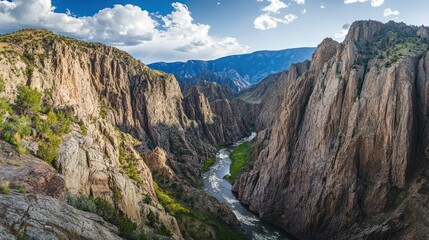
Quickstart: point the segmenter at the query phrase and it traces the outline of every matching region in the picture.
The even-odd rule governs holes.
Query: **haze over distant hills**
[[[227,86],[236,91],[237,91],[260,82],[263,79],[270,74],[288,70],[291,64],[304,61],[310,59],[316,48],[297,48],[275,51],[260,51],[248,54],[229,56],[210,61],[192,60],[185,62],[177,62],[171,63],[159,62],[147,65],[151,68],[174,74],[181,85],[184,83],[194,83],[204,80],[216,82],[223,86]]]

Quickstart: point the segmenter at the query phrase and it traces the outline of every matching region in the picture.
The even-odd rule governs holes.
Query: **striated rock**
[[[94,214],[80,211],[56,199],[45,196],[29,194],[24,195],[14,192],[8,195],[0,194],[0,235],[2,239],[9,239],[13,240],[26,238],[35,239],[66,239],[70,240],[75,239],[93,239],[120,240],[117,228],[111,224],[106,222],[100,217]]]
[[[286,91],[279,91],[279,89],[287,89],[289,85],[295,81],[309,69],[310,65],[310,61],[304,61],[306,62],[291,65],[289,71],[271,75],[258,84],[249,89],[242,92],[238,97],[234,104],[237,105],[249,125],[255,126],[256,130],[262,130],[272,125],[280,111],[281,104],[285,97]]]
[[[244,133],[248,133],[249,131],[238,109],[226,98],[219,98],[209,102],[209,99],[200,91],[198,87],[194,86],[188,92],[184,101],[185,111],[191,120],[195,121],[195,126],[199,126],[195,134],[199,139],[207,138],[210,143],[215,146],[232,144],[242,137]],[[215,153],[217,149],[213,149]]]
[[[266,119],[268,128],[258,133],[255,149],[253,170],[243,174],[233,187],[240,199],[263,218],[278,225],[299,238],[310,239],[424,239],[428,232],[415,230],[429,227],[419,216],[418,212],[427,212],[427,195],[417,192],[415,188],[427,180],[426,174],[417,181],[415,177],[427,163],[424,153],[428,146],[427,117],[427,65],[427,42],[422,42],[421,48],[407,49],[396,60],[384,59],[367,51],[365,46],[380,47],[379,52],[394,46],[380,44],[387,34],[399,34],[404,42],[416,37],[417,28],[391,22],[384,25],[378,22],[354,22],[344,43],[340,45],[329,39],[323,41],[314,54],[312,63],[307,71],[278,89],[284,97],[280,102],[280,113],[272,120]]]

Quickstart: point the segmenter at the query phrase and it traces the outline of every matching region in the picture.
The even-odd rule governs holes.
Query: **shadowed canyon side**
[[[428,116],[429,45],[428,28],[411,26],[392,22],[385,24],[373,21],[362,21],[353,23],[344,42],[340,44],[328,38],[319,45],[307,70],[292,77],[290,72],[267,78],[268,85],[264,81],[239,97],[242,109],[262,109],[254,115],[258,133],[253,156],[253,169],[243,174],[233,187],[239,199],[262,217],[300,238],[307,239],[425,239],[429,236],[428,209],[428,132],[427,128]],[[279,108],[279,113],[269,113],[270,101]],[[275,96],[264,92],[276,92]]]
[[[211,106],[203,93],[196,92],[192,101],[185,99],[174,76],[150,69],[124,52],[101,44],[88,43],[56,35],[49,31],[28,29],[0,36],[0,77],[5,84],[1,97],[7,98],[14,107],[19,86],[27,85],[41,93],[44,102],[48,101],[54,111],[64,111],[73,116],[70,132],[61,137],[57,158],[53,163],[64,182],[60,187],[61,197],[48,195],[55,198],[41,201],[62,205],[66,194],[89,196],[94,199],[103,199],[127,216],[154,236],[165,235],[178,239],[199,239],[196,229],[203,229],[206,235],[212,238],[218,237],[220,229],[228,224],[226,230],[237,229],[239,225],[232,211],[182,179],[182,176],[195,185],[195,177],[199,175],[202,161],[216,153],[216,146],[233,143],[250,132],[240,117],[232,112],[219,112],[215,105]],[[178,214],[171,206],[173,200],[153,182],[153,177],[166,188],[178,185],[194,195],[181,210],[185,211],[184,217],[177,218]],[[32,154],[39,154],[41,146],[35,139],[40,135],[38,127],[31,124],[32,134],[22,140]],[[5,157],[1,157],[0,172],[8,172],[15,166]],[[0,181],[16,185],[17,175],[1,174]],[[17,233],[8,222],[1,222],[0,232]],[[60,219],[69,212],[56,212],[57,208],[48,213],[45,207],[40,207],[44,214],[57,214]],[[94,229],[111,230],[113,235],[119,234],[111,225],[103,226],[94,225]],[[35,205],[38,201],[12,196],[25,204]],[[38,196],[47,195],[48,185],[45,190],[27,192]],[[209,218],[208,213],[214,220],[209,224],[201,224],[202,218]],[[74,234],[71,229],[60,229],[63,234]],[[209,198],[212,206],[208,209],[203,206]],[[84,238],[98,238],[97,236],[75,235]],[[19,153],[11,152],[16,158],[21,158]],[[19,229],[20,233],[31,234],[24,229]],[[191,213],[192,209],[198,209],[198,214]],[[97,220],[86,215],[81,218]],[[50,118],[45,116],[41,113],[40,119]],[[28,165],[29,172],[35,165]],[[199,103],[208,103],[203,108]],[[59,229],[61,225],[55,225],[54,229]],[[48,172],[56,172],[52,167]],[[106,236],[111,233],[106,233],[99,236]],[[28,182],[27,188],[32,189]],[[175,203],[174,207],[182,205]]]

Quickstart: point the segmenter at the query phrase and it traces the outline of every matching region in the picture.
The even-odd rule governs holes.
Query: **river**
[[[229,157],[231,150],[230,148],[220,149],[216,156],[216,162],[207,172],[203,174],[204,190],[211,195],[215,197],[220,201],[226,203],[234,213],[245,231],[245,233],[255,240],[286,240],[288,239],[283,232],[275,228],[271,225],[265,222],[260,219],[241,204],[235,197],[231,190],[232,188],[231,184],[222,178],[229,173],[229,168],[232,160]],[[233,146],[236,146],[247,141],[252,141],[255,137],[257,133],[252,133],[252,135],[239,141]]]

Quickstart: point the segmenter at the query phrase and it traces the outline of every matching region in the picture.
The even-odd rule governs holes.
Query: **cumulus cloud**
[[[382,5],[383,5],[384,1],[385,0],[371,0],[371,5],[374,7],[378,7]]]
[[[340,31],[334,34],[334,38],[339,39],[344,39],[347,34],[349,29],[351,25],[347,23],[343,25]]]
[[[50,0],[14,0],[10,1],[0,0],[0,32],[8,32],[24,28],[46,28],[55,32],[85,40],[98,41],[119,47],[128,51],[145,62],[150,62],[156,60],[185,60],[189,58],[201,58],[205,59],[222,56],[228,54],[242,53],[248,50],[248,46],[240,44],[236,39],[228,37],[224,38],[216,38],[209,35],[210,26],[194,22],[190,12],[186,5],[179,3],[172,3],[173,11],[165,16],[155,16],[147,11],[131,4],[123,5],[115,5],[111,8],[105,8],[92,16],[76,17],[69,12],[63,13],[56,12]]]
[[[262,2],[266,1],[271,3],[269,5],[261,9],[263,12],[262,14],[254,19],[254,28],[261,30],[264,30],[277,28],[278,24],[279,23],[288,24],[292,22],[298,18],[296,15],[292,14],[288,14],[286,15],[282,18],[278,17],[280,10],[288,7],[288,5],[283,2],[279,0],[257,0],[257,2]],[[296,2],[303,2],[306,0],[293,0]]]
[[[383,15],[386,17],[391,16],[395,16],[400,14],[401,13],[397,10],[393,10],[389,8],[388,8],[384,10]]]
[[[385,0],[344,0],[345,5],[346,4],[359,3],[369,2],[372,4],[370,5],[374,7],[378,7],[382,5],[383,5],[384,1]]]
[[[285,15],[283,19],[274,17],[267,14],[263,14],[255,19],[254,22],[254,26],[256,29],[263,30],[272,29],[277,27],[279,22],[280,23],[288,24],[294,21],[298,18],[296,15],[290,14]]]
[[[270,13],[279,13],[279,10],[283,9],[288,7],[289,6],[280,0],[266,0],[271,3],[270,4],[262,9],[262,11]]]
[[[112,8],[103,9],[94,15],[89,17],[84,17],[78,18],[71,16],[70,11],[63,13],[58,13],[54,12],[55,8],[51,4],[51,0],[15,0],[12,2],[4,1],[0,1],[0,19],[2,23],[0,27],[0,31],[5,32],[29,27],[40,28],[47,28],[56,32],[71,35],[82,39],[112,43],[123,44],[136,44],[145,40],[150,40],[155,32],[155,21],[151,19],[148,12],[136,6],[130,5],[116,5]]]
[[[264,15],[261,15],[254,20],[254,27],[257,29],[263,30],[272,29],[277,27],[278,20],[280,20],[280,19],[273,17],[267,14],[262,14]]]

